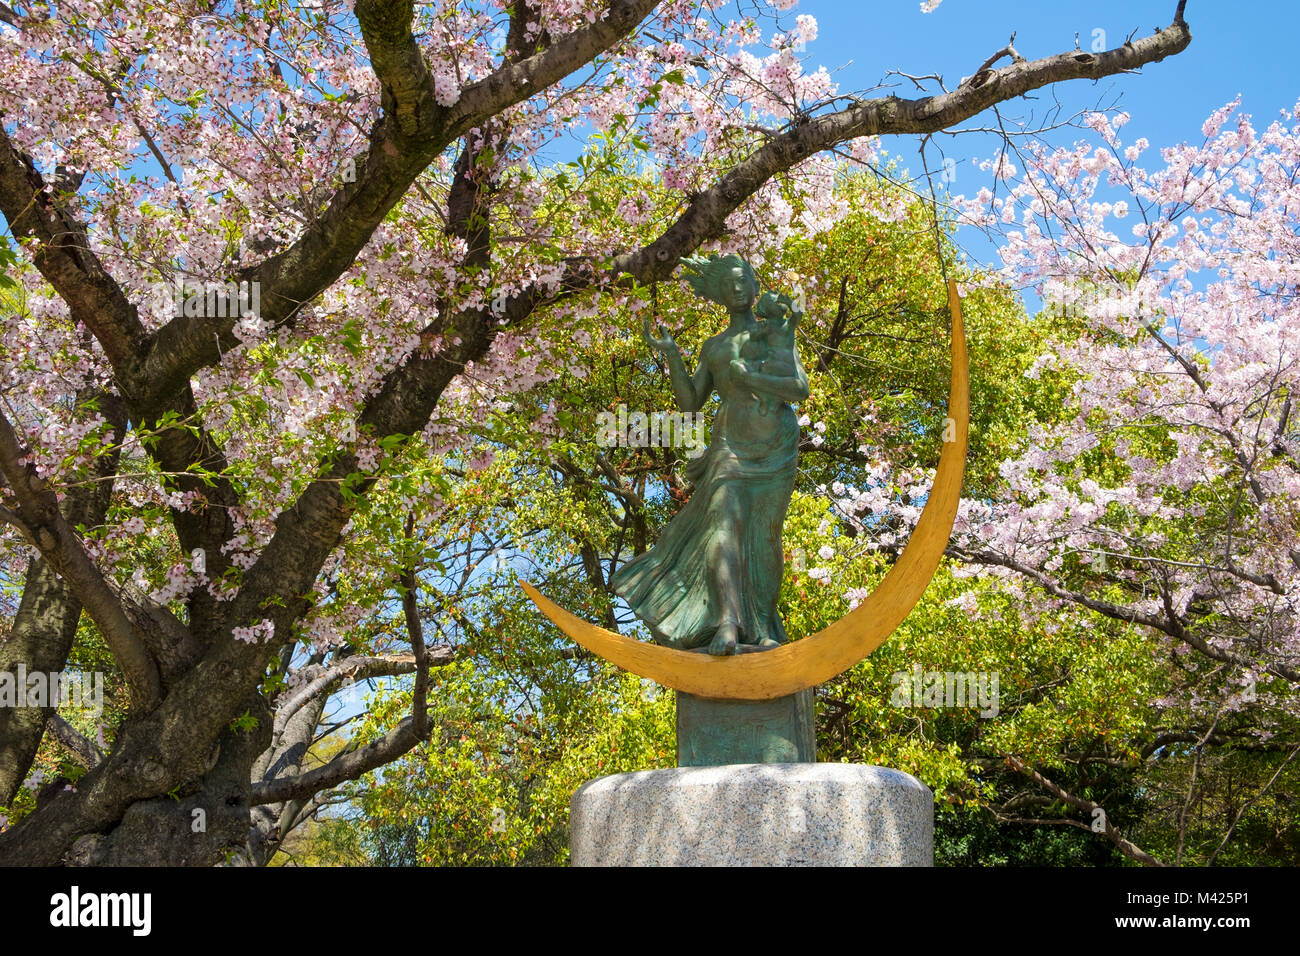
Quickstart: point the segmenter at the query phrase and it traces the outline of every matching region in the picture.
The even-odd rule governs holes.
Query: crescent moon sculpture
[[[575,641],[593,653],[622,668],[676,690],[704,698],[758,701],[791,695],[832,678],[862,660],[891,636],[922,596],[937,569],[951,534],[963,484],[969,423],[969,374],[960,302],[955,281],[950,279],[947,292],[952,321],[951,361],[952,368],[945,441],[928,500],[904,550],[881,584],[856,609],[818,633],[762,652],[727,656],[694,653],[629,638],[585,621],[551,601],[529,583],[520,584],[544,615]]]

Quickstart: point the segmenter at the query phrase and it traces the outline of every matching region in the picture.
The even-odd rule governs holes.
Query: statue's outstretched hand
[[[667,355],[679,350],[671,335],[662,325],[658,326],[658,337],[652,334],[649,314],[643,318],[643,335],[647,343],[653,348]]]

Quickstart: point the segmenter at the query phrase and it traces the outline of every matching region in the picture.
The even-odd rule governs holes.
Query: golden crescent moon
[[[551,621],[580,645],[615,665],[665,686],[697,696],[718,699],[762,700],[786,696],[829,680],[866,657],[891,636],[917,603],[933,578],[951,535],[963,484],[969,423],[969,374],[960,302],[955,281],[948,280],[948,298],[952,319],[951,382],[948,412],[955,438],[945,442],[928,500],[905,549],[878,588],[850,613],[812,636],[765,651],[727,656],[685,651],[631,638],[589,623],[558,606],[526,582],[519,582],[528,595]]]

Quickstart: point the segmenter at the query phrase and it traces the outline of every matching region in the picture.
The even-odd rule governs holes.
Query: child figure
[[[804,314],[795,310],[793,301],[786,293],[776,294],[769,291],[762,294],[755,306],[754,312],[763,319],[740,353],[749,371],[775,376],[788,377],[796,374],[795,329]],[[766,393],[756,394],[759,414],[769,415],[778,405],[778,399]]]

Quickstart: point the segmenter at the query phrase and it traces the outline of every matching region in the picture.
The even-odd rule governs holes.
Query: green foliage
[[[259,723],[257,718],[252,716],[248,709],[243,714],[232,721],[230,725],[230,730],[238,732],[249,732],[257,727]]]
[[[567,806],[573,790],[591,776],[672,765],[672,696],[650,691],[631,675],[611,675],[588,684],[581,694],[560,686],[541,690],[551,706],[536,712],[511,691],[522,675],[515,667],[510,679],[491,680],[468,664],[439,670],[430,715],[437,729],[431,741],[389,766],[356,790],[358,844],[371,862],[383,865],[434,865],[551,864],[567,858]],[[371,706],[370,719],[377,734],[403,715],[403,697],[387,697]]]
[[[292,832],[269,865],[274,866],[363,866],[371,863],[361,845],[362,830],[351,820],[341,817],[321,817],[309,820],[298,829]]]

